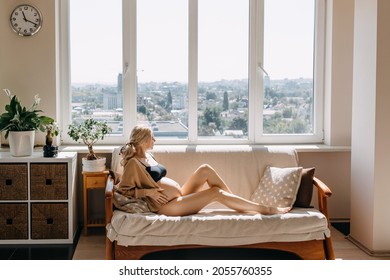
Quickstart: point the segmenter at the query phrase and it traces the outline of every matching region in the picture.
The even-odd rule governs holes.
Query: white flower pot
[[[95,160],[87,160],[86,158],[82,158],[82,171],[87,172],[100,172],[105,170],[106,168],[106,158],[104,157],[102,157]]]
[[[11,155],[16,157],[27,156],[31,156],[33,152],[35,137],[35,131],[9,131],[9,135],[8,135],[10,150]]]

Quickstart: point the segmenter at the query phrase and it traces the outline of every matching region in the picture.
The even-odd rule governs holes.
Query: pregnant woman
[[[152,130],[146,126],[135,126],[131,132],[129,142],[122,147],[121,152],[122,158],[121,163],[123,167],[123,174],[119,184],[116,187],[116,192],[123,196],[134,199],[140,199],[145,202],[149,211],[170,216],[182,216],[196,213],[209,204],[213,202],[218,202],[230,208],[239,212],[252,212],[264,214],[271,214],[284,213],[288,212],[291,208],[282,208],[265,206],[248,200],[233,194],[223,180],[211,166],[207,164],[203,164],[198,168],[194,172],[182,186],[172,179],[168,178],[166,168],[161,164],[157,162],[150,152],[153,148],[155,140]],[[201,189],[206,182],[210,188]]]

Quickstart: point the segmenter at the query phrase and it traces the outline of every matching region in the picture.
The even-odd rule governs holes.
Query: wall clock
[[[18,35],[23,36],[32,36],[38,32],[41,28],[42,24],[42,16],[39,10],[35,7],[29,4],[23,4],[17,6],[12,12],[10,16],[10,21],[11,27]]]

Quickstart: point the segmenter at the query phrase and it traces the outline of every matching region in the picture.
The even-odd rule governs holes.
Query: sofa
[[[280,183],[280,189],[288,188],[290,192],[285,198],[282,191],[278,191],[277,199],[283,199],[275,202],[292,203],[292,210],[284,214],[265,215],[254,213],[240,213],[227,208],[217,203],[210,204],[198,213],[190,216],[168,216],[147,212],[129,212],[117,209],[113,204],[115,184],[120,180],[121,170],[118,148],[113,153],[111,171],[105,191],[106,237],[106,259],[141,259],[157,252],[168,252],[174,250],[194,250],[202,248],[240,248],[261,249],[265,252],[285,252],[293,255],[300,259],[335,259],[334,255],[327,208],[327,200],[332,194],[330,189],[319,179],[314,176],[314,167],[300,167],[297,152],[292,148],[287,147],[251,145],[176,145],[155,146],[153,154],[158,161],[166,166],[169,176],[182,185],[198,166],[205,163],[210,164],[221,176],[234,193],[248,199],[270,199],[275,184]],[[287,185],[287,176],[292,174],[297,177]],[[317,194],[317,202],[312,201],[313,194]]]

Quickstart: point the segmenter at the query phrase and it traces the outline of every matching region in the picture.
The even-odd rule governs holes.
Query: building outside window
[[[68,0],[68,6],[61,13],[69,15],[69,29],[62,29],[69,41],[69,98],[70,112],[64,111],[65,118],[70,122],[81,122],[89,117],[106,121],[113,127],[113,133],[104,141],[117,144],[125,142],[132,127],[137,124],[149,124],[160,143],[322,143],[322,92],[324,20],[324,0],[112,0]]]

